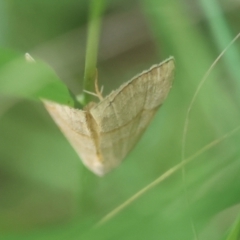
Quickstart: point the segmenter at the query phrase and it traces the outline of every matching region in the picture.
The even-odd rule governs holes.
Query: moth
[[[117,90],[113,91],[107,96],[97,103],[91,102],[82,110],[73,108],[46,100],[44,100],[44,104],[47,110],[77,153],[84,164],[88,168],[97,175],[102,176],[117,167],[134,147],[149,124],[158,109],[163,103],[171,88],[174,74],[174,58],[171,57],[161,63],[153,66],[148,70],[143,72],[120,86]]]

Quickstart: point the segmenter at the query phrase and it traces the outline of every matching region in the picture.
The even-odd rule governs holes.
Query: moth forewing
[[[77,109],[71,108],[51,101],[43,100],[45,106],[47,110],[53,119],[67,139],[82,160],[83,163],[92,171],[99,176],[103,172],[101,163],[98,158],[96,146],[94,137],[91,130],[89,126],[88,112]]]
[[[45,107],[84,163],[89,169],[98,175],[103,175],[118,166],[138,141],[159,107],[160,107],[167,96],[172,85],[174,69],[174,58],[169,58],[158,65],[154,65],[150,70],[143,72],[121,86],[115,91],[111,93],[98,103],[90,105],[85,110],[75,109],[48,101],[44,101]]]
[[[161,64],[153,66],[149,71],[146,71],[130,80],[130,81],[124,84],[117,90],[113,92],[89,110],[97,124],[99,133],[99,147],[104,163],[106,172],[118,166],[137,142],[153,117],[158,107],[162,104],[170,89],[172,84],[174,64],[173,58],[170,58]]]

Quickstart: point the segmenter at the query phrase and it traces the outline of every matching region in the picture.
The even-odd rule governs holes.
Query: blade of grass
[[[215,0],[210,1],[206,0],[201,0],[200,3],[207,17],[209,26],[215,43],[220,51],[225,48],[226,44],[230,42],[233,38],[230,29],[231,29],[226,21],[219,2]],[[232,46],[232,48],[224,55],[223,59],[229,71],[230,76],[231,76],[236,79],[240,80],[239,75],[239,68],[240,60],[237,47],[236,46]]]
[[[213,141],[206,145],[194,154],[178,164],[173,167],[167,171],[155,180],[135,194],[126,201],[113,210],[104,217],[97,223],[96,227],[98,227],[107,222],[135,201],[139,198],[144,194],[172,175],[179,170],[184,166],[196,158],[221,142],[226,139],[230,137],[234,134],[240,130],[240,126],[239,126],[234,129],[223,136]]]
[[[182,160],[185,159],[186,140],[189,121],[190,113],[198,95],[202,87],[206,81],[213,68],[216,64],[221,58],[228,50],[233,44],[240,36],[240,32],[229,44],[221,53],[215,60],[210,67],[201,81],[198,86],[191,101],[187,110],[187,112],[185,120],[183,133],[182,140]]]
[[[198,95],[202,87],[208,78],[213,68],[216,64],[224,55],[227,51],[239,37],[240,35],[239,33],[221,53],[215,60],[210,67],[197,87],[192,99],[187,110],[186,118],[185,119],[183,132],[182,139],[182,154],[181,161],[184,162],[186,149],[186,145],[187,133],[188,130],[190,113]],[[184,165],[183,164],[182,171],[182,175],[184,191],[186,196],[187,205],[190,206],[189,202],[189,198],[188,193],[186,186],[186,173]],[[192,216],[190,216],[192,227],[194,233],[195,239],[198,239],[198,235],[193,221]]]

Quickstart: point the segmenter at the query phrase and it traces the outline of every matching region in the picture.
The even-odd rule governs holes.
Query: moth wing
[[[153,117],[156,111],[161,105],[167,96],[172,84],[174,68],[174,58],[170,58],[158,65],[153,66],[150,70],[144,72],[121,86],[118,90],[114,91],[100,102],[89,110],[92,117],[95,122],[95,127],[98,133],[98,144],[99,151],[102,157],[103,167],[103,174],[118,166],[120,163],[134,146],[137,142]]]
[[[101,164],[99,161],[94,137],[92,135],[91,129],[89,128],[88,113],[87,111],[71,108],[71,107],[52,102],[51,101],[43,100],[45,107],[55,122],[77,153],[87,167],[98,175],[102,172],[101,168]]]

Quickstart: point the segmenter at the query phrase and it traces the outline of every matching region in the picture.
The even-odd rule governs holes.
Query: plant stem
[[[100,29],[101,21],[101,17],[104,7],[104,1],[106,0],[92,0],[90,3],[90,13],[89,17],[88,34],[85,65],[84,80],[84,90],[85,90],[89,92],[95,92],[95,88],[94,86],[96,74],[96,68],[97,58],[98,46]],[[83,91],[83,96],[82,103],[84,106],[90,102],[92,98],[93,97],[89,94]]]

